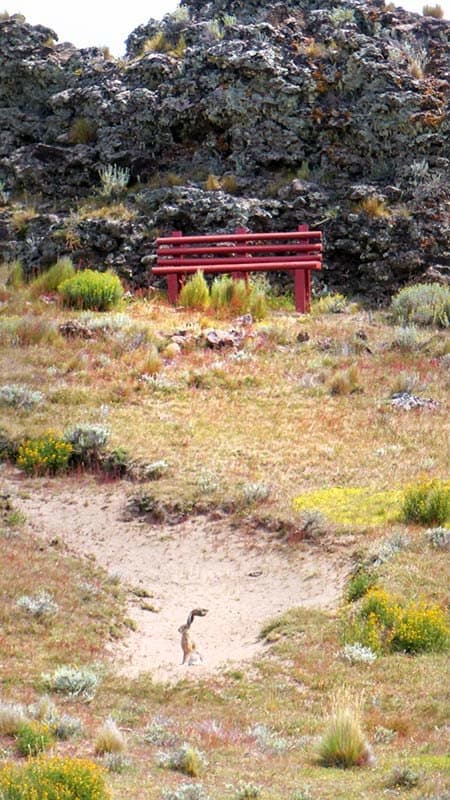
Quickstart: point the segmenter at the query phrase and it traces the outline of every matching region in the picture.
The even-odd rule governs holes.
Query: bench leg
[[[170,303],[175,304],[177,303],[179,294],[179,276],[176,274],[166,275],[167,283],[168,299]]]
[[[306,313],[310,311],[311,295],[311,275],[310,270],[298,269],[294,271],[294,285],[295,307],[297,312],[302,313]]]

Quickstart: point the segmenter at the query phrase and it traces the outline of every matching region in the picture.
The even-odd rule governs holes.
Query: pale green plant
[[[122,167],[116,164],[108,164],[100,167],[99,172],[101,183],[101,188],[100,193],[104,196],[109,197],[120,193],[124,191],[128,185],[130,178],[130,169],[127,167]]]
[[[418,284],[401,289],[392,300],[391,307],[392,314],[394,319],[404,325],[413,324],[425,326],[432,325],[444,328],[448,327],[450,323],[450,287],[434,283],[429,284]]]
[[[51,691],[63,694],[70,697],[80,697],[87,700],[92,699],[100,682],[100,677],[98,673],[87,667],[74,667],[65,665],[58,668],[52,673],[43,675],[43,680],[45,684]]]
[[[163,800],[210,800],[210,798],[205,791],[201,783],[193,784],[195,783],[186,783],[177,788],[163,791]]]
[[[3,405],[10,406],[26,410],[30,410],[43,401],[44,395],[39,391],[33,390],[26,386],[21,384],[6,384],[0,387],[0,406]]]
[[[51,594],[44,590],[33,596],[24,595],[18,598],[16,604],[32,616],[36,618],[40,618],[53,616],[58,612],[59,608],[58,604],[55,602]]]

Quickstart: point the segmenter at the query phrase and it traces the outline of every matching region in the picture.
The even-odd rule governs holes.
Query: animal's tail
[[[208,613],[208,609],[200,608],[196,608],[190,612],[187,620],[186,627],[190,627],[191,626],[195,616],[204,616]]]

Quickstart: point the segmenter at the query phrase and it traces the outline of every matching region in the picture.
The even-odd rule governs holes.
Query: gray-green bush
[[[450,287],[434,283],[429,284],[419,284],[401,289],[392,300],[391,307],[393,318],[402,325],[413,324],[425,326],[433,325],[444,328],[448,327],[450,323]]]

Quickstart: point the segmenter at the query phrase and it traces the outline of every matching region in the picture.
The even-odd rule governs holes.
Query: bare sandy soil
[[[92,557],[111,574],[118,577],[128,589],[129,614],[136,622],[136,629],[111,649],[111,657],[118,670],[132,676],[149,671],[156,680],[175,680],[189,676],[195,677],[250,660],[265,650],[258,638],[259,631],[267,620],[297,606],[330,609],[336,606],[348,568],[348,560],[338,552],[322,552],[320,545],[283,545],[264,531],[245,532],[232,527],[226,521],[197,517],[175,525],[151,525],[142,520],[128,518],[125,512],[128,497],[135,489],[127,483],[100,484],[88,476],[47,480],[26,478],[15,469],[2,473],[2,490],[10,493],[15,506],[26,514],[30,531],[46,539],[58,538],[75,554]],[[207,607],[208,615],[195,619],[191,631],[204,661],[198,666],[182,666],[179,628],[186,620],[188,613],[196,607]],[[142,599],[131,590],[137,590],[150,592],[151,597]],[[141,607],[146,604],[155,607],[153,611]]]

